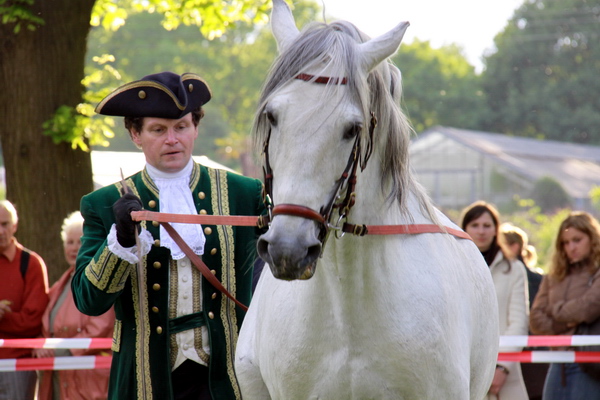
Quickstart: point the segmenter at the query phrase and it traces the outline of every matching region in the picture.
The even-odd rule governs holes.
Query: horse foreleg
[[[268,390],[263,379],[256,355],[254,343],[254,327],[252,323],[253,316],[250,312],[246,317],[242,327],[236,348],[235,363],[235,370],[242,394],[243,400],[270,400],[271,398]]]

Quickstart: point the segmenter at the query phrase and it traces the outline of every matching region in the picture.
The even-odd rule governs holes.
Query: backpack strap
[[[27,249],[23,248],[22,250],[20,262],[20,270],[23,281],[24,280],[26,275],[29,263],[30,256],[30,252]]]

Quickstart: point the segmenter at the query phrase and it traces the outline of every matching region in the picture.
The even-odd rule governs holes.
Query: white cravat
[[[158,188],[159,192],[160,212],[164,213],[185,214],[197,214],[191,190],[189,186],[190,176],[195,165],[191,157],[189,162],[181,171],[174,173],[163,172],[148,164],[145,165],[148,173]],[[204,246],[206,240],[200,224],[194,224],[172,223],[173,227],[194,252],[196,255],[202,255],[204,251]],[[172,259],[179,260],[185,257],[184,253],[168,234],[164,228],[160,225],[160,239],[161,247],[165,247],[171,250]]]

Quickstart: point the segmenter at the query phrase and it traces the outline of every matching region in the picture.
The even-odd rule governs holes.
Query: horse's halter
[[[277,215],[289,215],[309,219],[318,223],[320,227],[318,238],[322,244],[321,253],[332,229],[336,231],[336,237],[343,237],[342,224],[347,220],[349,212],[355,203],[355,188],[357,180],[356,172],[359,164],[362,172],[365,168],[373,150],[373,133],[378,121],[371,110],[371,115],[366,152],[361,159],[361,135],[357,134],[346,166],[341,176],[335,183],[330,199],[318,212],[308,207],[294,204],[281,204],[273,206],[272,195],[273,172],[269,160],[269,145],[271,133],[270,128],[263,146],[263,152],[265,159],[263,170],[265,187],[265,201],[269,214],[269,222]],[[318,84],[329,84],[327,83],[346,85],[347,78],[317,77],[312,75],[301,73],[294,78]],[[339,218],[334,226],[330,222],[334,208],[339,210]],[[346,184],[344,197],[339,196],[345,184]]]

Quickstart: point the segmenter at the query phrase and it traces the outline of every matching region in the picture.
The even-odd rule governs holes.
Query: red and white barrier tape
[[[37,338],[35,339],[0,339],[0,348],[34,348],[57,349],[107,349],[111,347],[112,343],[112,338]],[[519,347],[538,347],[542,346],[553,347],[572,346],[595,345],[600,345],[600,336],[596,335],[582,336],[578,335],[570,336],[541,336],[501,336],[499,342],[500,348]]]
[[[0,359],[0,372],[26,371],[39,370],[72,370],[95,369],[105,369],[110,368],[112,356],[73,356],[69,357],[37,358],[4,359]]]
[[[111,348],[112,342],[112,338],[36,338],[34,339],[0,339],[0,348],[33,348],[56,349],[107,349]]]
[[[112,356],[73,356],[71,357],[37,358],[7,359],[0,359],[0,372],[35,370],[69,370],[110,368]],[[38,338],[36,339],[0,339],[0,348],[34,348],[57,349],[109,349],[113,343],[111,338],[73,338],[69,339],[53,338]],[[600,352],[568,351],[524,351],[520,352],[499,352],[498,361],[510,361],[526,363],[573,363],[600,362]],[[515,347],[535,347],[544,346],[553,347],[595,345],[600,345],[600,336],[500,336],[500,348]]]
[[[0,360],[0,372],[5,372],[35,370],[72,370],[95,369],[105,369],[110,368],[112,356],[74,356],[72,357],[38,358],[8,359]],[[515,353],[499,353],[498,361],[529,363],[576,363],[600,362],[600,352],[549,351],[526,351]]]
[[[500,348],[513,347],[539,347],[543,346],[552,347],[564,347],[592,345],[600,345],[600,336],[596,335],[580,335],[568,336],[566,335],[550,336],[539,335],[541,336],[500,336]]]
[[[596,363],[600,362],[600,352],[590,352],[582,351],[578,352],[572,351],[522,351],[524,352],[506,353],[499,353],[498,357],[498,361],[512,361],[526,363]]]

